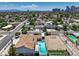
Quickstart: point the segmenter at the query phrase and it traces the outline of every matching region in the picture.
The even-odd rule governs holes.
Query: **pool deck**
[[[51,35],[49,36],[45,36],[46,45],[48,50],[66,50],[67,48],[65,44],[63,43],[58,35]]]
[[[45,55],[43,56],[47,55],[47,50],[46,49],[45,42],[38,42],[39,46],[39,55]]]

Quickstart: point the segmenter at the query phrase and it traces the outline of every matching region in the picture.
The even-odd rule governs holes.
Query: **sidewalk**
[[[2,37],[0,37],[0,41],[1,40],[6,36],[8,35],[2,35]]]
[[[16,39],[15,38],[14,36],[13,40],[13,44],[15,44],[15,46],[20,39],[20,37]]]

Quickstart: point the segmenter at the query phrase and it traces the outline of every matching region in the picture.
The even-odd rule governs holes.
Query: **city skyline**
[[[67,5],[68,6],[78,6],[79,2],[0,2],[0,10],[9,10],[14,9],[27,11],[25,10],[38,10],[42,11],[51,10],[54,8],[56,8],[65,9]]]

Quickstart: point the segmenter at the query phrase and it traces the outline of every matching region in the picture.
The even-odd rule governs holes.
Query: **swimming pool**
[[[38,42],[39,48],[39,55],[47,55],[47,50],[46,49],[45,42],[44,41],[40,41]]]

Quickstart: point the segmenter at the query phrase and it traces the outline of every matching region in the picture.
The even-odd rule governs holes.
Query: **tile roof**
[[[38,35],[22,35],[20,38],[19,42],[16,44],[16,48],[18,48],[24,46],[31,49],[34,49],[34,44],[38,41],[36,40],[42,36]]]

